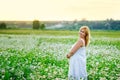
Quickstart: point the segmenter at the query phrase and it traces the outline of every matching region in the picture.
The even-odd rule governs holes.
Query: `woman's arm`
[[[75,44],[68,54],[67,53],[67,58],[70,58],[73,54],[74,56],[74,54],[79,48],[83,46],[83,42],[80,38]]]

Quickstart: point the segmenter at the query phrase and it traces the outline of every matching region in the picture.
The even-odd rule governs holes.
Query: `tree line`
[[[23,27],[27,25],[29,27],[33,29],[41,29],[42,30],[47,28],[45,27],[50,27],[52,24],[54,26],[56,24],[61,24],[62,26],[63,27],[55,28],[53,29],[58,30],[77,30],[81,27],[79,26],[87,26],[92,30],[120,30],[120,20],[106,19],[108,20],[100,21],[89,21],[85,20],[81,21],[74,20],[76,21],[60,21],[56,23],[54,20],[52,23],[48,22],[42,22],[38,20],[36,20],[32,21],[32,23],[28,25],[24,23],[23,26],[21,23],[17,24],[11,25],[13,26],[20,25],[21,24]],[[8,29],[8,24],[4,22],[0,22],[0,29]],[[14,26],[13,28],[15,28]]]
[[[0,29],[14,29],[18,28],[14,26],[21,24],[23,28],[25,26],[27,25],[24,23],[25,24],[21,23],[17,24],[15,23],[11,25],[12,24],[9,24],[11,27],[6,26],[9,25],[7,23],[3,22],[0,22]],[[45,24],[40,22],[39,20],[34,20],[32,23],[32,29],[41,29],[41,30],[45,29]],[[30,24],[29,26],[31,26]]]
[[[71,22],[67,23],[69,22],[63,23],[63,27],[59,28],[56,29],[67,30],[77,30],[82,26],[87,26],[92,30],[120,30],[120,20],[106,19],[108,20],[100,21],[75,21]]]

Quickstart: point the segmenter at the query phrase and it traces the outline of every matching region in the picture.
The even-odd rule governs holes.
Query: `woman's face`
[[[82,28],[79,32],[80,39],[81,38],[85,38],[85,30],[83,29]]]

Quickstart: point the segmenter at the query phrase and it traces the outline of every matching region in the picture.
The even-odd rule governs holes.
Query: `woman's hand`
[[[71,56],[72,55],[68,54],[65,56],[69,59]]]

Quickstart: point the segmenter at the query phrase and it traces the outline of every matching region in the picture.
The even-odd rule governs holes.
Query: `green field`
[[[0,80],[50,80],[67,80],[68,70],[68,59],[66,59],[66,55],[69,51],[71,47],[75,42],[78,38],[78,31],[64,31],[46,30],[40,31],[42,30],[0,30]],[[91,41],[90,45],[86,48],[87,50],[87,65],[88,79],[91,80],[120,80],[120,31],[91,31]]]

